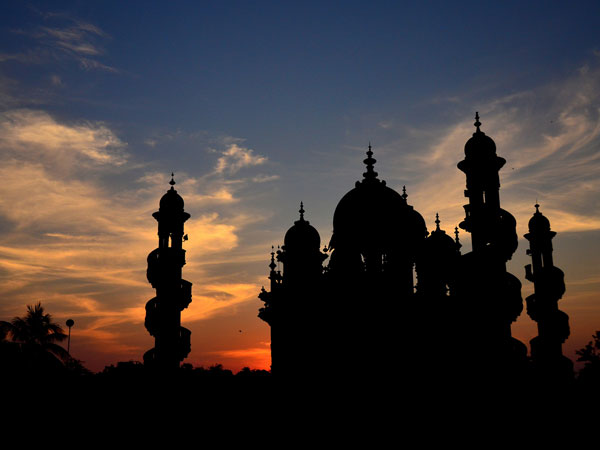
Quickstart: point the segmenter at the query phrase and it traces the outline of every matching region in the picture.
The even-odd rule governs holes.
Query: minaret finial
[[[479,120],[480,119],[479,114],[477,111],[475,117],[476,122],[474,124],[477,128],[477,132],[480,132],[480,128],[481,124]]]
[[[303,221],[304,219],[304,215],[305,211],[303,207],[303,203],[301,200],[300,207],[300,211],[299,209],[300,216],[300,220]]]
[[[406,191],[406,187],[404,184],[403,189],[403,194],[401,195],[404,200],[406,201],[406,200],[408,196]]]
[[[440,214],[436,213],[436,221],[435,219],[436,227],[436,231],[440,231],[440,224],[439,215]]]
[[[367,166],[367,170],[363,175],[365,179],[376,179],[378,174],[378,173],[374,171],[374,165],[376,161],[373,157],[372,159],[373,154],[371,144],[369,141],[368,151],[366,152],[367,156],[367,158],[363,161],[366,166]]]
[[[458,244],[460,244],[459,239],[459,232],[458,227],[455,227],[455,242]]]
[[[171,177],[172,177],[169,183],[171,185],[171,189],[173,190],[176,183],[174,179],[174,174],[172,171]]]
[[[275,262],[275,254],[274,247],[272,244],[271,261],[269,266],[271,270],[272,273],[274,271],[277,266]]]

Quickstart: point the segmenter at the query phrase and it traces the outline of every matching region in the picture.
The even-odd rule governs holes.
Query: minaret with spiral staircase
[[[181,326],[181,312],[192,302],[191,289],[192,283],[182,279],[182,269],[185,264],[185,251],[182,247],[182,242],[188,238],[184,234],[184,224],[191,216],[184,210],[184,201],[174,188],[175,182],[172,173],[171,187],[161,199],[159,210],[152,215],[158,222],[159,246],[148,255],[147,279],[156,291],[156,296],[146,303],[145,327],[155,339],[155,346],[144,354],[144,364],[148,367],[162,371],[171,371],[179,368],[180,362],[187,357],[191,349],[191,331]]]

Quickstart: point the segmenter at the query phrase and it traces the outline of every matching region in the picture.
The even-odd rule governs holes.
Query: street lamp
[[[74,322],[72,319],[68,319],[66,322],[67,327],[69,328],[68,343],[68,348],[67,350],[70,355],[70,347],[71,333],[71,329],[74,324]]]

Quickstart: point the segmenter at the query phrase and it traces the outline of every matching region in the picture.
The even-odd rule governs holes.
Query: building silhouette
[[[191,351],[191,331],[181,326],[181,313],[192,301],[191,289],[192,283],[182,279],[182,268],[185,264],[185,251],[182,247],[182,241],[188,237],[184,233],[184,224],[191,216],[184,211],[184,201],[174,188],[175,182],[172,176],[170,183],[171,187],[160,200],[159,211],[152,214],[158,223],[158,247],[148,254],[147,278],[156,292],[156,296],[147,302],[146,309],[145,327],[155,339],[155,346],[144,354],[144,364],[148,367],[162,371],[169,371],[179,368],[179,364]]]
[[[511,336],[511,325],[523,311],[520,281],[507,271],[506,264],[517,249],[516,219],[501,207],[499,172],[507,161],[496,154],[496,144],[480,130],[481,124],[476,113],[476,131],[465,145],[465,157],[457,166],[466,175],[465,218],[458,226],[471,235],[472,251],[462,254],[457,227],[452,238],[441,227],[440,217],[436,214],[435,229],[429,233],[423,218],[408,202],[406,187],[401,195],[377,177],[371,144],[368,149],[363,178],[339,201],[333,216],[333,235],[328,245],[322,250],[319,233],[305,218],[304,204],[300,205],[300,217],[286,233],[280,250],[272,249],[268,290],[263,287],[258,297],[265,303],[258,314],[271,328],[272,374],[283,377],[300,375],[363,376],[389,374],[396,378],[434,383],[439,379],[486,382],[515,382],[553,370],[566,379],[572,376],[572,363],[562,355],[561,345],[568,336],[568,317],[556,307],[564,290],[563,273],[552,265],[550,223],[537,212],[530,222],[530,232],[525,237],[530,241],[533,264],[527,271],[527,278],[535,283],[535,294],[527,298],[528,312],[539,325],[539,336],[532,341],[532,358],[527,358],[527,346]]]

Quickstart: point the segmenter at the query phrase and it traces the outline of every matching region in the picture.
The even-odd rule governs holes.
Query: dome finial
[[[406,200],[408,196],[406,191],[406,187],[407,186],[403,185],[403,194],[401,195],[404,200],[406,201]]]
[[[476,132],[480,132],[480,128],[481,124],[479,120],[480,119],[479,114],[477,111],[475,117],[476,122],[474,124],[477,128]]]
[[[301,200],[300,207],[300,211],[299,209],[300,216],[300,220],[303,221],[304,219],[304,215],[305,211],[303,207],[303,203]]]
[[[536,204],[534,206],[536,209],[536,214],[540,214],[539,208],[540,206],[538,203],[537,199],[536,198]]]
[[[440,224],[439,215],[440,214],[436,213],[436,221],[435,219],[436,227],[436,231],[440,231]]]
[[[172,177],[169,183],[171,185],[171,189],[173,190],[176,183],[174,179],[174,174],[172,171],[171,177]]]
[[[368,151],[366,152],[367,156],[367,158],[363,161],[366,166],[367,166],[367,170],[363,175],[365,179],[376,179],[378,174],[378,173],[374,171],[374,165],[376,161],[372,156],[373,154],[371,144],[369,141]]]

